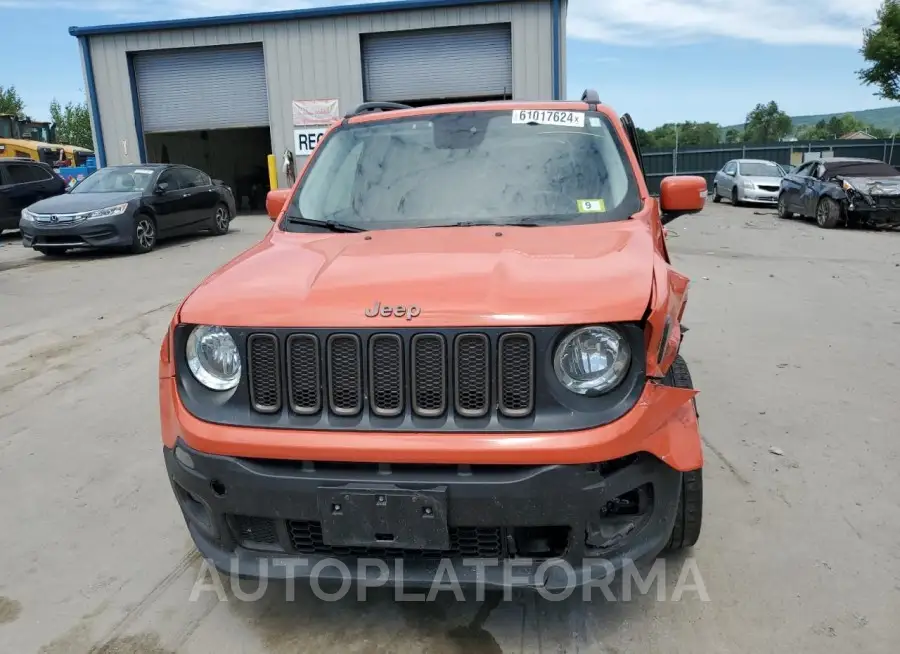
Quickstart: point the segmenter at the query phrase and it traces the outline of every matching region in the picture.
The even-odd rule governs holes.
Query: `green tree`
[[[791,133],[792,123],[790,116],[779,108],[776,102],[771,101],[766,104],[759,104],[747,114],[745,125],[745,141],[755,143],[776,142]]]
[[[864,30],[863,39],[863,46],[860,51],[863,57],[870,65],[856,72],[864,84],[876,87],[875,95],[889,100],[900,101],[900,0],[884,0],[877,14],[876,21],[873,26]]]
[[[724,136],[724,142],[727,144],[734,144],[742,142],[743,136],[740,131],[734,128],[729,128],[726,132]]]
[[[24,118],[24,111],[25,105],[14,86],[4,88],[0,85],[0,114],[9,114],[17,116],[19,118]]]
[[[832,116],[827,121],[823,119],[816,124],[800,128],[796,136],[803,140],[831,140],[840,138],[847,134],[858,131],[865,132],[876,138],[884,138],[888,136],[887,130],[876,128],[862,121],[851,114],[846,114],[839,116]]]
[[[55,98],[51,103],[50,108],[51,119],[55,123],[57,139],[62,144],[78,146],[94,150],[89,114],[86,103],[67,103],[63,108]]]

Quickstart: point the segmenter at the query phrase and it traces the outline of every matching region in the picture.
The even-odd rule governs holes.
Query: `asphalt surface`
[[[672,223],[669,243],[677,266],[692,277],[685,348],[696,386],[707,461],[704,533],[691,558],[667,560],[667,583],[649,593],[583,603],[578,593],[560,603],[517,592],[510,601],[458,602],[446,592],[434,602],[395,602],[391,591],[370,592],[368,601],[322,602],[302,586],[288,602],[284,586],[271,585],[258,601],[240,601],[230,589],[222,602],[210,591],[190,599],[201,568],[166,480],[160,450],[156,383],[159,342],[177,302],[205,275],[262,237],[271,224],[265,217],[239,217],[228,236],[182,239],[143,256],[81,254],[54,261],[20,248],[13,233],[0,237],[0,652],[14,654],[323,653],[350,654],[576,652],[895,653],[900,642],[900,445],[898,383],[900,356],[900,234],[821,230],[811,223],[781,222],[767,209],[734,208],[725,203]],[[672,601],[680,569],[693,560],[706,593],[689,589]]]

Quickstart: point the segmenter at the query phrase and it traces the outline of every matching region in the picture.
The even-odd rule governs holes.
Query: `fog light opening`
[[[220,498],[225,496],[227,492],[225,485],[217,479],[210,480],[210,487],[215,496]]]
[[[521,557],[552,558],[562,556],[568,548],[569,534],[570,528],[566,526],[549,526],[545,527],[520,527],[513,530],[512,538],[515,555]]]
[[[649,483],[615,497],[605,503],[588,522],[586,526],[585,541],[587,547],[599,550],[608,550],[637,533],[645,524],[652,513],[653,503],[653,487]]]

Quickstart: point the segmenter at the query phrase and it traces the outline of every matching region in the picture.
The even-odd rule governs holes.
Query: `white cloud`
[[[872,23],[881,0],[738,0],[569,0],[567,33],[572,38],[620,45],[648,47],[696,42],[715,37],[740,39],[764,44],[841,46],[858,47],[861,43],[862,29]],[[362,0],[155,0],[152,4],[128,0],[0,0],[0,8],[42,9],[55,6],[109,14],[109,22],[128,20],[151,20],[285,10],[341,4],[353,4]]]
[[[714,37],[746,40],[766,44],[791,45],[818,45],[860,47],[863,28],[873,23],[880,0],[807,0],[803,3],[780,0],[656,0],[570,0],[567,27],[569,37],[620,45],[653,46],[695,42]]]

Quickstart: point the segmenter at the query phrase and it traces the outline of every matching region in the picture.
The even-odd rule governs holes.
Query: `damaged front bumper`
[[[179,441],[174,449],[164,448],[164,456],[172,486],[192,537],[202,555],[223,573],[241,578],[347,580],[376,585],[426,587],[451,579],[463,586],[526,587],[561,590],[603,579],[632,563],[657,555],[667,544],[676,517],[682,474],[650,454],[642,453],[598,464],[518,466],[467,466],[361,465],[252,460],[204,454]]]

